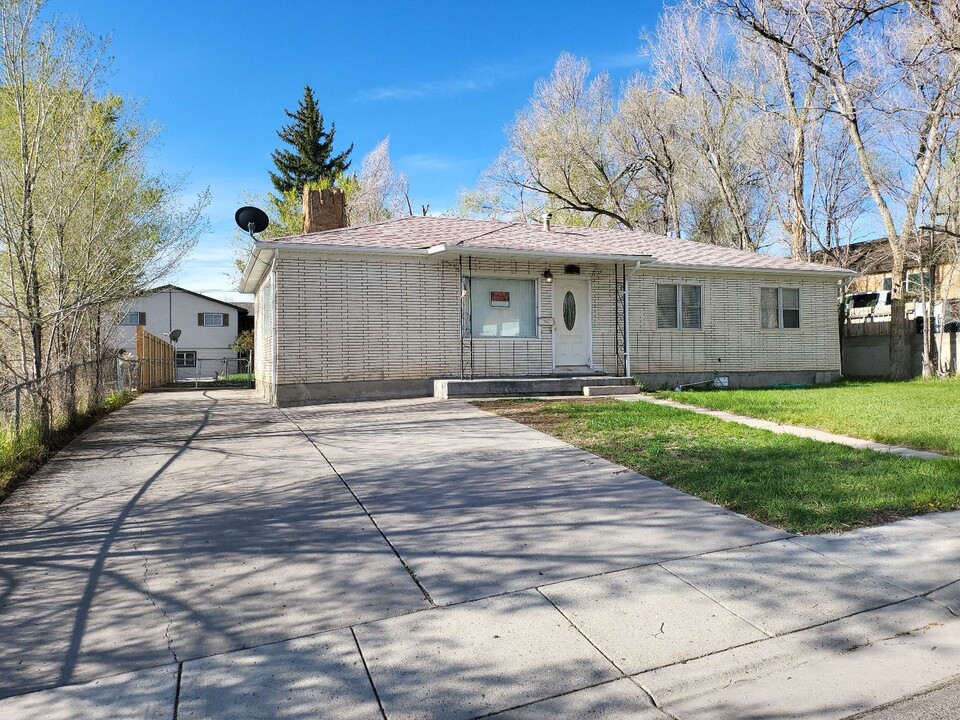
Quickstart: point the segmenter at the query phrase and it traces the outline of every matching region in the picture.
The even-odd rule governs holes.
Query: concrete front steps
[[[515,397],[581,394],[588,396],[634,394],[640,391],[630,377],[602,376],[587,376],[540,377],[526,378],[489,378],[468,380],[452,379],[434,380],[434,397],[441,399],[466,398]]]
[[[583,387],[583,394],[588,397],[626,395],[640,394],[640,388],[631,382],[629,385],[588,385]]]

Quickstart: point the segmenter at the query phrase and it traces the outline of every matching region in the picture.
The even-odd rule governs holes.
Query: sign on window
[[[509,291],[490,291],[490,303],[491,307],[510,307],[510,295]]]

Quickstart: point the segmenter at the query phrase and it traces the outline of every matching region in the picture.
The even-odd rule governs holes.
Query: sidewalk
[[[836,434],[817,429],[780,423],[686,404],[642,394],[632,395],[610,396],[619,401],[626,402],[645,402],[688,411],[713,417],[722,420],[769,431],[780,434],[788,434],[818,441],[839,444],[860,449],[867,449],[911,458],[926,459],[945,459],[949,457],[939,453],[885,444],[859,438]]]

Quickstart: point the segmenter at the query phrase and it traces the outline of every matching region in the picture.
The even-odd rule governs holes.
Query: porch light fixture
[[[543,273],[543,277],[546,283],[553,283],[553,274],[550,269],[546,269]]]

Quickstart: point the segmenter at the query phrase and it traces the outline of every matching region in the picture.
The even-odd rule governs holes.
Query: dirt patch
[[[558,404],[587,404],[591,405],[614,402],[607,399],[606,398],[567,398],[555,400],[515,400],[475,402],[471,403],[478,408],[507,418],[549,434],[554,434],[561,426],[570,422],[570,418],[554,410]]]

